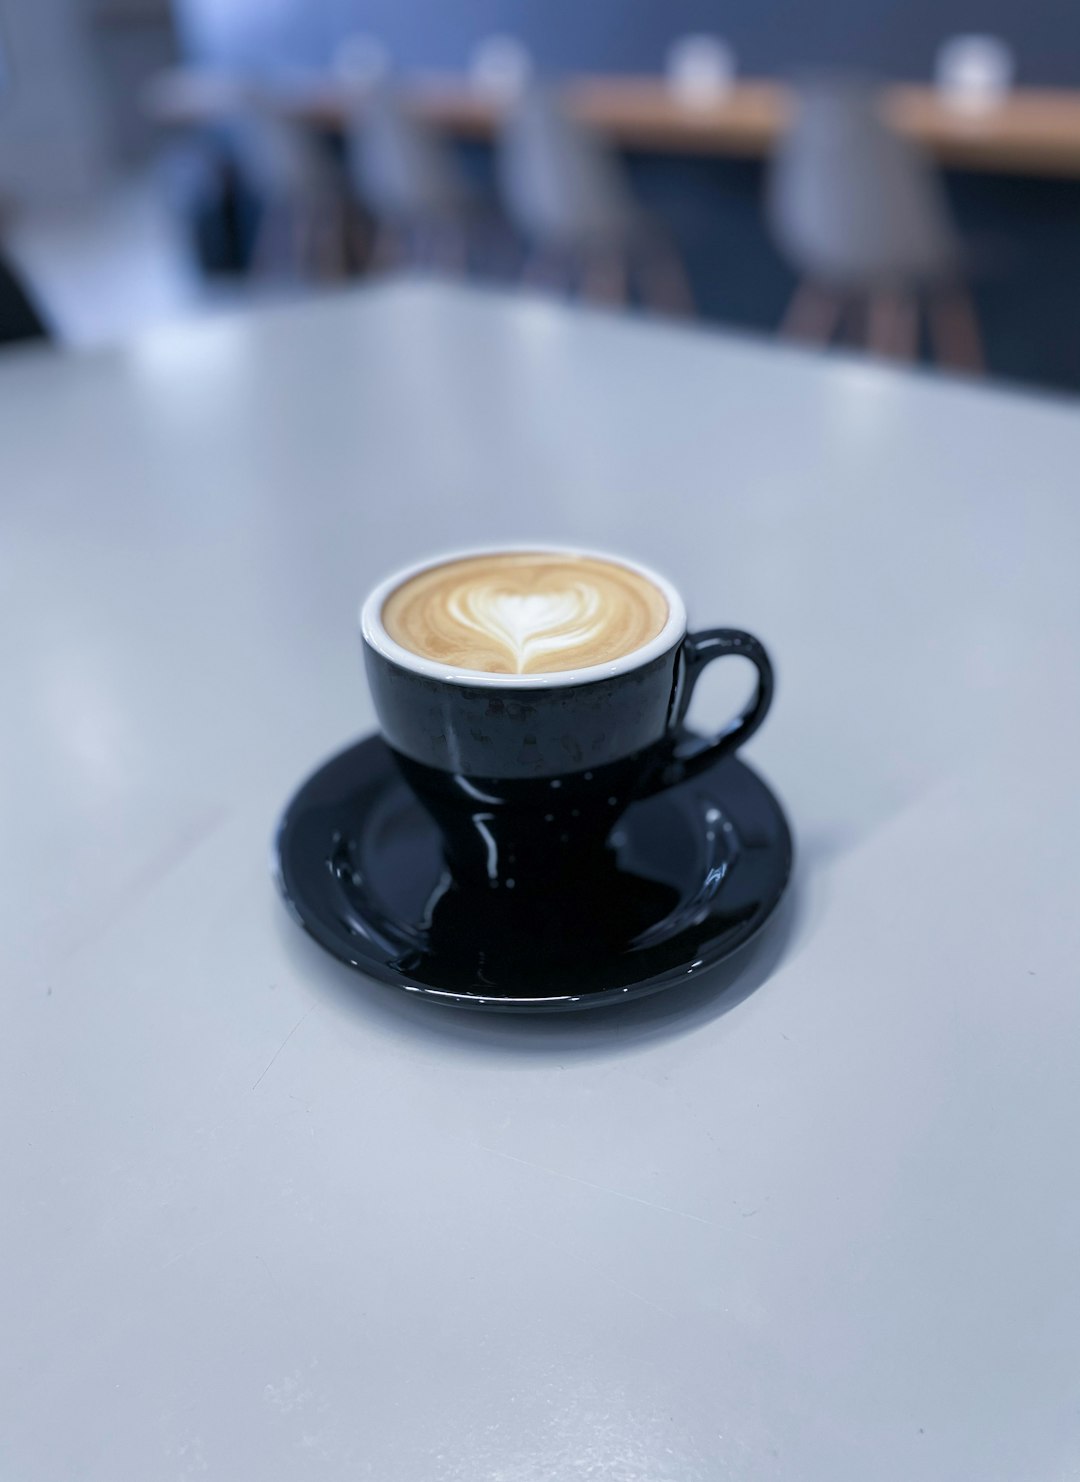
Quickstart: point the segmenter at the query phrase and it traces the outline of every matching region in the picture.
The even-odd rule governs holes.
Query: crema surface
[[[428,569],[407,580],[385,600],[381,613],[382,624],[393,641],[416,655],[452,666],[492,673],[531,674],[563,671],[614,661],[642,647],[661,632],[668,618],[668,603],[662,591],[641,574],[614,561],[552,553],[510,552],[455,560]]]

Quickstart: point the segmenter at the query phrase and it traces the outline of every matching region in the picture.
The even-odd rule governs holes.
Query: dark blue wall
[[[734,45],[742,72],[766,76],[805,66],[852,67],[895,78],[928,76],[938,42],[962,30],[991,31],[1008,39],[1017,52],[1023,81],[1080,86],[1080,0],[821,0],[742,0],[733,5],[711,0],[175,0],[190,53],[203,60],[281,65],[326,65],[336,42],[353,30],[378,35],[402,67],[460,68],[477,38],[497,31],[513,33],[526,43],[542,67],[549,70],[658,71],[668,42],[687,31],[708,30],[724,35]]]

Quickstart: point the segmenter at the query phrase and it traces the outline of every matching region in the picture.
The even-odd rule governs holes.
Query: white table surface
[[[16,352],[0,362],[0,1128],[0,1476],[7,1482],[560,1482],[773,1482],[1060,1482],[1080,1476],[1080,868],[1080,414],[1073,408],[715,336],[420,284],[167,329],[108,353]],[[266,855],[278,808],[311,765],[372,725],[353,621],[358,598],[388,568],[448,546],[537,536],[637,553],[680,583],[697,622],[743,624],[768,641],[780,671],[774,714],[746,752],[787,802],[800,845],[794,898],[743,974],[595,1016],[536,1021],[457,1015],[354,978],[301,935],[273,896]],[[705,721],[726,698],[708,683],[695,711]]]

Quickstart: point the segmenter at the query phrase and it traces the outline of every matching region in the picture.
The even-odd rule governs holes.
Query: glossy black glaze
[[[681,643],[649,663],[624,674],[586,684],[520,688],[452,682],[422,674],[397,664],[364,642],[367,677],[383,735],[395,751],[417,763],[444,772],[486,779],[544,779],[600,767],[655,745],[667,732],[684,668]]]
[[[365,662],[380,724],[406,778],[444,834],[446,856],[457,880],[503,892],[524,887],[560,890],[584,871],[599,868],[609,830],[632,800],[688,778],[738,747],[761,724],[771,701],[773,682],[769,658],[758,640],[738,630],[722,629],[683,637],[661,657],[613,677],[583,684],[525,687],[470,685],[434,678],[406,669],[365,643]],[[711,740],[687,736],[680,727],[698,677],[709,661],[732,654],[748,658],[758,670],[758,685],[747,709]]]
[[[587,868],[555,888],[489,891],[458,883],[446,868],[439,831],[411,794],[384,742],[374,736],[348,749],[318,770],[290,802],[277,833],[276,866],[280,888],[294,915],[324,949],[367,975],[434,999],[475,1008],[530,1011],[598,1006],[672,986],[732,955],[763,925],[783,895],[792,863],[792,841],[782,809],[763,782],[733,758],[716,760],[695,777],[631,804],[603,848],[591,852]]]
[[[608,834],[635,795],[642,791],[666,758],[654,756],[659,747],[597,768],[556,777],[524,780],[466,777],[423,766],[394,752],[400,771],[442,832],[446,859],[456,880],[499,893],[541,889],[560,893],[572,887],[582,872],[594,871],[604,853]]]
[[[772,694],[772,669],[763,646],[750,635],[732,628],[682,636],[668,651],[649,662],[610,677],[577,684],[560,684],[556,675],[549,686],[475,685],[432,677],[397,664],[366,641],[363,646],[367,676],[383,735],[396,752],[423,766],[462,776],[496,780],[548,779],[596,769],[633,756],[645,757],[652,747],[669,740],[685,715],[696,680],[708,662],[733,653],[749,659],[758,669],[758,687],[750,706],[713,743],[727,753],[747,739],[764,719]]]

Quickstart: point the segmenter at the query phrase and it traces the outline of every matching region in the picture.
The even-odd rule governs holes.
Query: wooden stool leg
[[[362,275],[371,269],[373,253],[373,234],[370,224],[358,210],[350,209],[347,218],[347,247],[350,271]]]
[[[838,292],[806,279],[799,284],[782,321],[780,328],[781,335],[804,342],[827,345],[837,328],[843,304],[842,297]]]
[[[423,221],[414,221],[407,227],[406,236],[408,245],[406,255],[409,266],[427,270],[434,265],[433,253],[434,241],[434,233],[430,223]]]
[[[917,359],[919,340],[919,306],[917,298],[914,294],[907,293],[899,296],[894,331],[894,352],[897,357],[909,362]]]
[[[980,330],[971,295],[965,287],[958,286],[933,296],[929,302],[928,315],[932,339],[936,355],[942,365],[980,375],[986,370]]]
[[[892,354],[892,343],[894,328],[895,297],[887,293],[878,293],[871,297],[868,308],[867,348],[874,353],[886,356]]]
[[[590,254],[584,265],[581,283],[583,297],[607,304],[626,304],[628,289],[627,263],[623,252],[617,248],[604,248]]]
[[[369,264],[372,271],[386,271],[398,262],[403,254],[400,233],[385,223],[380,223],[376,229],[370,252]]]
[[[863,294],[854,293],[841,297],[837,338],[839,344],[861,349],[867,346],[868,336],[869,301]]]
[[[467,226],[463,223],[448,219],[440,225],[437,238],[437,259],[439,267],[453,276],[466,276],[469,268],[469,240]]]
[[[531,287],[543,287],[547,280],[547,258],[542,249],[537,248],[528,252],[522,265],[521,278],[524,284]]]
[[[257,228],[251,259],[251,269],[257,277],[274,277],[282,272],[288,252],[287,239],[291,233],[291,226],[284,208],[277,203],[264,206]]]
[[[316,224],[313,216],[308,209],[302,207],[293,209],[290,232],[290,256],[289,271],[294,278],[305,279],[312,275],[313,249],[316,232]]]
[[[492,278],[503,281],[512,280],[520,275],[522,256],[520,246],[502,224],[483,221],[469,228],[469,239],[476,271],[482,278]]]
[[[522,281],[528,286],[567,293],[569,284],[566,264],[553,250],[538,246],[529,253],[522,270]]]
[[[329,208],[321,212],[316,226],[315,245],[315,258],[317,275],[322,279],[333,281],[345,276],[347,268],[346,241],[346,225],[343,211],[337,208]]]
[[[649,247],[641,257],[640,274],[643,296],[651,308],[675,317],[693,317],[697,311],[690,282],[682,257],[673,246],[666,245]]]
[[[871,297],[868,308],[867,345],[872,352],[885,356],[909,361],[913,359],[917,346],[917,304],[912,294],[899,291],[877,293]]]

